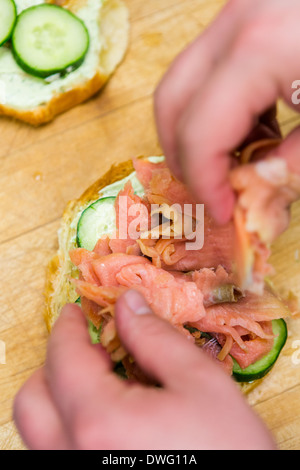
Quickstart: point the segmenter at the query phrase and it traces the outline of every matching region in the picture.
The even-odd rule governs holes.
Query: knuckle
[[[239,34],[236,42],[234,48],[233,46],[233,51],[244,56],[249,52],[253,51],[256,54],[262,50],[270,44],[270,37],[268,33],[268,26],[263,19],[259,18],[254,18],[247,23],[242,29]]]

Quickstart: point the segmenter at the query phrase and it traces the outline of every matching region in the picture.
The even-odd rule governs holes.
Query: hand
[[[74,305],[66,306],[56,324],[50,338],[45,367],[34,374],[17,395],[14,408],[14,418],[21,435],[30,449],[88,449],[112,450],[123,449],[132,450],[145,449],[152,450],[169,449],[181,450],[194,449],[276,449],[273,440],[259,419],[247,405],[233,381],[209,358],[170,325],[153,314],[141,295],[129,290],[117,303],[116,318],[119,335],[127,349],[148,375],[156,379],[162,387],[149,387],[123,381],[114,375],[109,358],[99,345],[91,345],[84,316],[80,308]]]
[[[235,198],[227,177],[232,163],[230,153],[242,144],[254,127],[260,127],[259,117],[272,107],[278,98],[283,98],[287,104],[299,111],[299,105],[292,105],[293,82],[299,78],[298,58],[300,54],[300,41],[299,28],[300,6],[299,0],[231,0],[210,27],[177,58],[158,87],[155,94],[155,109],[158,132],[163,150],[169,166],[175,175],[187,183],[197,200],[206,204],[215,220],[220,223],[225,223],[231,219]],[[291,160],[290,169],[300,172],[300,162],[298,158],[300,139],[298,127],[276,150],[276,155]],[[270,129],[264,129],[264,135],[269,137],[278,136],[278,129],[273,116],[269,117]]]

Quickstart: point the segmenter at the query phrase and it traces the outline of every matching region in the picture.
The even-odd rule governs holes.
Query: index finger
[[[56,405],[65,420],[70,421],[77,412],[84,409],[87,413],[91,412],[95,414],[95,405],[107,407],[122,388],[122,383],[113,375],[111,363],[104,350],[99,349],[99,345],[92,345],[88,331],[86,319],[80,307],[75,305],[67,305],[63,310],[55,325],[49,341],[47,357],[45,369],[46,377]]]
[[[227,51],[242,26],[245,12],[250,2],[231,2],[226,4],[211,25],[176,58],[163,78],[156,90],[154,104],[157,129],[160,141],[169,166],[175,176],[182,179],[182,172],[178,163],[175,134],[177,122],[197,91],[201,89],[209,79],[215,68]]]
[[[244,58],[239,54],[232,53],[214,72],[205,86],[199,92],[183,116],[177,130],[177,141],[180,159],[186,182],[197,200],[206,204],[211,214],[218,223],[227,223],[232,215],[234,204],[234,194],[228,178],[232,162],[230,156],[233,150],[239,147],[252,128],[258,117],[276,101],[279,91],[272,72],[268,69],[265,61],[262,56],[257,55]]]

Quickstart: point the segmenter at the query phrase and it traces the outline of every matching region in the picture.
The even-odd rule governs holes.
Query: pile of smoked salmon
[[[167,210],[175,204],[178,210],[186,205],[192,208],[191,217],[196,224],[196,202],[185,186],[172,175],[164,162],[155,164],[141,158],[133,162],[136,173],[145,190],[145,194],[142,198],[135,194],[129,181],[120,192],[115,203],[117,230],[113,235],[101,238],[92,252],[79,247],[70,253],[72,263],[79,268],[80,277],[74,281],[86,316],[97,328],[101,327],[100,340],[115,362],[123,361],[127,368],[128,375],[135,375],[132,364],[117,335],[114,318],[114,307],[118,298],[126,289],[135,289],[143,294],[155,314],[169,322],[185,336],[211,355],[231,374],[234,358],[241,368],[246,368],[264,356],[272,349],[274,338],[271,321],[291,315],[287,303],[276,296],[264,281],[273,270],[268,263],[271,242],[288,227],[290,204],[300,197],[300,167],[298,174],[290,169],[288,161],[273,156],[260,160],[255,159],[256,146],[248,162],[238,165],[230,172],[231,184],[236,193],[236,204],[233,220],[225,226],[218,226],[205,210],[203,224],[204,245],[200,248],[186,250],[187,237],[176,228],[174,212]],[[129,226],[133,219],[130,208],[134,205],[141,208],[136,237],[130,236]],[[160,206],[159,221],[156,227],[149,229],[153,205]],[[126,236],[119,237],[120,222],[128,228]],[[169,237],[165,236],[166,220],[169,227]],[[121,196],[123,205],[120,211]]]

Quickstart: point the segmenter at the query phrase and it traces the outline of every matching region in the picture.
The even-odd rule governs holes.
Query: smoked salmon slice
[[[119,284],[126,287],[135,289],[142,293],[155,313],[171,323],[175,325],[182,325],[189,321],[196,321],[205,315],[205,311],[203,301],[203,295],[194,282],[187,281],[183,283],[177,280],[171,273],[148,264],[141,264],[139,265],[129,265],[121,269],[120,273],[116,277]]]
[[[94,272],[100,285],[107,287],[114,286],[114,287],[119,285],[117,278],[118,273],[122,270],[123,267],[132,265],[133,264],[151,264],[151,262],[146,258],[139,256],[130,255],[119,253],[117,254],[111,254],[92,261],[91,264]]]
[[[153,163],[148,160],[140,159],[134,159],[133,161],[133,165],[136,172],[137,173],[137,177],[145,189],[145,190],[149,190],[151,180],[152,180],[154,172],[158,172],[163,169],[167,168],[165,160],[159,163]]]

